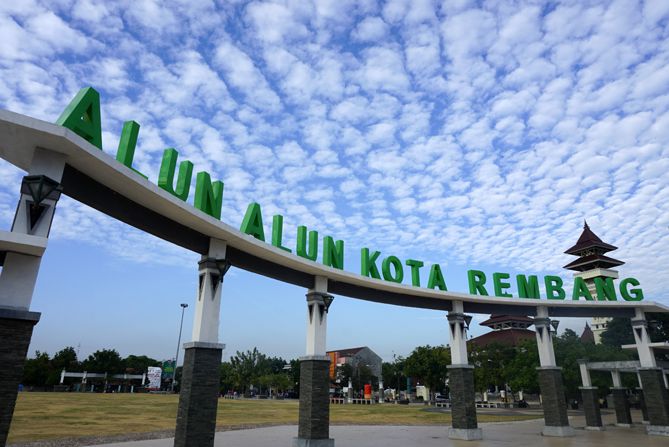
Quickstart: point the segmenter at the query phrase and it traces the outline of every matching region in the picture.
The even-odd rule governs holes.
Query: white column
[[[29,310],[38,274],[41,257],[12,252],[7,252],[0,276],[0,306],[13,308],[25,311]],[[25,239],[27,244],[43,241],[48,237],[57,202],[60,196],[60,190],[54,190],[38,205],[41,212],[33,225],[30,220],[30,206],[34,202],[24,177],[21,187],[21,193],[11,232],[29,236]],[[29,172],[30,176],[45,176],[58,184],[61,183],[66,157],[62,154],[42,149],[35,149]]]
[[[467,340],[467,330],[463,302],[461,301],[454,301],[452,310],[448,314],[448,318],[451,342],[450,341],[451,353],[451,365],[468,365],[468,358],[466,342]]]
[[[534,324],[536,329],[536,336],[538,347],[540,362],[541,367],[551,366],[556,366],[556,362],[555,357],[552,340],[552,330],[548,313],[548,309],[544,306],[537,307],[537,315],[534,320]]]
[[[307,314],[306,347],[306,356],[311,357],[322,357],[326,356],[327,313],[333,297],[327,294],[327,278],[316,276],[314,282],[314,288],[309,290],[307,294],[307,302],[308,310]]]
[[[621,377],[619,371],[615,369],[611,371],[612,380],[613,382],[613,386],[618,388],[622,387]]]
[[[635,340],[641,367],[644,368],[653,368],[657,366],[650,344],[651,343],[647,328],[648,327],[644,312],[642,308],[635,308],[635,316],[631,321]]]
[[[583,362],[579,361],[579,367],[582,380],[582,386],[585,387],[591,387],[592,385],[591,379],[588,368],[587,369],[587,364],[584,360]]]
[[[379,404],[385,403],[384,402],[384,390],[383,381],[381,378],[379,381]]]
[[[199,265],[199,276],[197,300],[195,305],[192,341],[219,344],[220,309],[222,282],[225,271],[221,271],[220,261],[225,260],[226,252],[226,242],[211,238],[208,256],[202,256]]]

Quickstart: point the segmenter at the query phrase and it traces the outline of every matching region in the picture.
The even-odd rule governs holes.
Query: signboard
[[[147,377],[148,379],[148,383],[147,388],[154,390],[158,390],[161,388],[162,370],[160,367],[148,367]]]
[[[512,278],[509,273],[501,272],[486,273],[474,269],[466,271],[469,294],[485,297],[517,298],[521,300],[538,300],[559,301],[568,299],[572,301],[616,301],[620,298],[625,301],[637,302],[643,300],[644,296],[638,280],[634,278],[622,278],[616,286],[612,277],[594,277],[594,287],[590,287],[582,277],[576,275],[569,291],[560,276],[548,275],[541,278],[536,275],[519,274]],[[264,222],[270,216],[263,216],[260,204],[253,202],[248,207],[241,224],[240,232],[289,253],[311,261],[317,261],[320,252],[322,265],[344,271],[345,257],[345,242],[323,234],[299,224],[296,230],[296,244],[292,247],[283,246],[284,227],[282,215],[271,215],[271,233],[266,236]],[[402,259],[393,255],[383,255],[378,250],[362,247],[360,251],[360,276],[369,278],[434,290],[447,291],[447,275],[438,263],[429,264],[417,259]],[[96,147],[102,150],[102,138],[99,93],[90,87],[80,90],[55,123],[73,131]],[[173,147],[164,151],[156,185],[181,201],[187,202],[190,193],[193,176],[193,163],[187,160],[180,161],[177,175],[178,152]],[[224,186],[223,181],[212,181],[209,173],[202,171],[195,176],[195,186],[193,206],[213,218],[220,220]],[[117,161],[146,178],[144,174],[138,172],[132,165],[140,126],[136,121],[127,121],[123,127],[116,157]],[[421,270],[429,273],[427,282],[421,282]],[[514,282],[517,287],[516,297],[511,292]]]

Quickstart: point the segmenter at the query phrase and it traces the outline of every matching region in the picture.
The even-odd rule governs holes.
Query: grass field
[[[10,442],[29,441],[91,436],[111,436],[132,433],[174,430],[178,399],[178,395],[70,393],[20,393],[10,432]],[[426,412],[422,406],[406,406],[389,404],[368,406],[348,405],[331,405],[331,424],[368,425],[450,425],[450,413]],[[298,417],[298,401],[228,400],[219,399],[217,423],[220,428],[237,428],[267,425],[296,424]],[[498,422],[529,419],[538,417],[533,415],[501,415],[479,414],[478,422]]]

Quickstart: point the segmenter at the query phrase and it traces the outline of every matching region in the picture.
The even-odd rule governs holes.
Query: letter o
[[[403,273],[403,266],[401,261],[395,256],[389,256],[383,260],[382,265],[382,273],[385,280],[398,283],[402,282],[404,274]],[[390,266],[392,265],[394,268],[394,276],[391,272]]]

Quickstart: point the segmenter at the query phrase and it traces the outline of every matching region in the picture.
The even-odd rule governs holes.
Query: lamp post
[[[185,308],[189,305],[185,303],[181,303],[180,306],[182,309],[181,319],[178,340],[175,361],[171,386],[171,392],[174,392],[175,380],[179,354],[180,348],[180,343],[182,332],[183,321]]]

